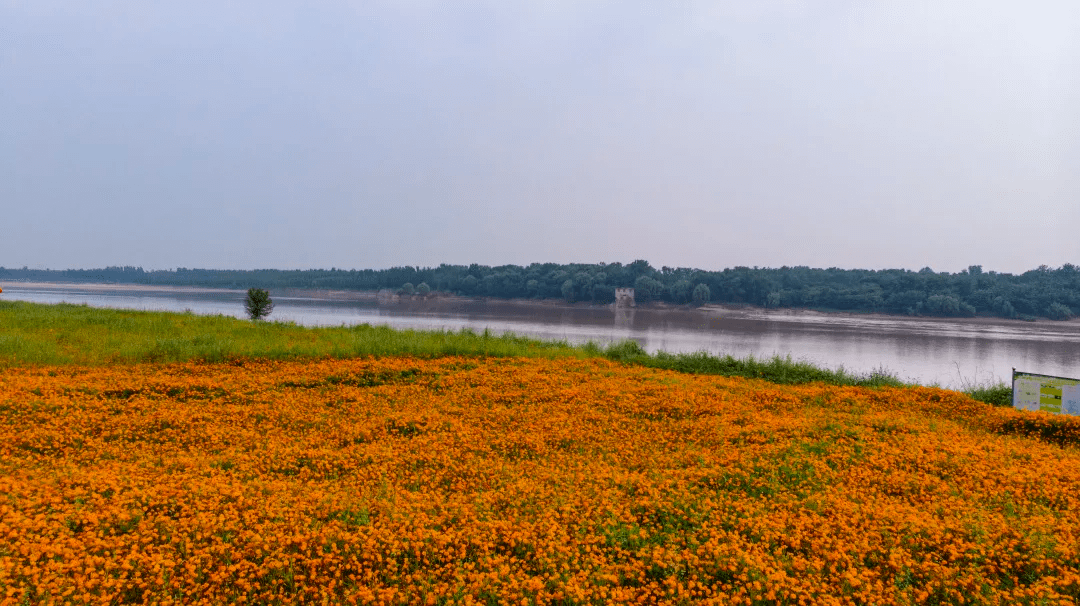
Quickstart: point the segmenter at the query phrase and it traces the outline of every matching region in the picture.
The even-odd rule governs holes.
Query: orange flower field
[[[959,393],[928,388],[870,389],[819,385],[781,386],[753,380],[685,375],[591,360],[381,358],[343,360],[8,369],[0,373],[0,604],[242,603],[527,604],[685,603],[754,604],[1073,604],[1080,594],[1080,426],[1072,419],[988,407]]]

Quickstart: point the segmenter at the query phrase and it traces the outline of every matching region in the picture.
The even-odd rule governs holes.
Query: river
[[[687,352],[702,351],[739,357],[781,355],[827,367],[865,373],[883,368],[905,380],[951,387],[1010,380],[1012,369],[1057,376],[1080,377],[1080,322],[1027,322],[992,319],[946,319],[822,313],[799,310],[649,308],[625,309],[584,305],[567,306],[553,302],[494,301],[446,298],[381,302],[373,293],[271,290],[275,308],[270,319],[312,326],[382,324],[400,328],[505,332],[577,343],[633,339],[649,351]],[[16,283],[0,283],[0,299],[52,303],[83,303],[97,307],[178,311],[243,317],[244,290],[104,284]]]

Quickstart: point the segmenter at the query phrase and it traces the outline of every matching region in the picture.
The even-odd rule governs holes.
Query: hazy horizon
[[[959,271],[971,265],[1007,274],[1080,261],[1080,2],[1043,0],[1025,4],[940,2],[688,2],[675,5],[616,2],[472,3],[467,6],[423,1],[250,2],[150,4],[128,0],[89,4],[0,0],[0,252],[0,266],[61,269],[115,266],[223,269],[377,269],[399,266],[649,261],[652,265],[717,270],[736,266]]]
[[[82,271],[103,270],[112,267],[133,267],[147,272],[160,271],[195,270],[226,271],[361,271],[366,270],[381,271],[402,267],[414,267],[422,270],[437,269],[441,264],[427,265],[409,265],[401,264],[382,267],[347,267],[341,266],[284,268],[280,267],[253,267],[249,268],[227,267],[202,267],[181,265],[170,267],[148,267],[136,264],[129,263],[95,267],[66,267],[0,266],[0,268],[9,270],[56,271]],[[918,272],[928,267],[936,273],[962,273],[967,271],[970,265],[953,271],[926,266],[920,268],[902,267],[842,267],[838,266],[820,267],[801,265],[772,266],[736,265],[717,267],[683,266],[662,266],[650,262],[650,266],[658,271],[665,267],[672,269],[687,269],[714,272],[743,267],[757,270],[761,269],[768,270],[804,267],[816,270],[828,270],[832,269],[847,270],[890,271],[894,270]],[[982,273],[991,273],[1018,275],[1038,269],[1043,266],[1037,266],[1014,272],[1002,271],[976,263],[972,263],[980,267]],[[624,266],[638,259],[631,261],[569,261],[558,265],[612,265],[618,262]],[[493,268],[511,265],[526,268],[534,264],[539,265],[557,262],[545,261],[537,261],[521,264],[511,263],[475,263],[481,266]],[[471,263],[447,264],[467,268]],[[1057,270],[1063,266],[1047,266],[1051,270]],[[1067,262],[1065,265],[1076,265]]]

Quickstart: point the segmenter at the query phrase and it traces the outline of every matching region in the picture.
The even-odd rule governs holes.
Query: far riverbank
[[[978,315],[971,317],[951,317],[863,312],[809,308],[769,308],[745,304],[678,305],[665,302],[640,303],[635,308],[619,308],[619,311],[647,311],[651,314],[681,314],[694,313],[738,319],[763,319],[800,322],[846,319],[889,321],[903,321],[957,325],[1019,327],[1036,325],[1080,333],[1080,316],[1065,320],[1053,320],[1041,317],[1033,319],[1011,319],[998,316]],[[570,303],[558,298],[531,299],[464,296],[450,293],[434,291],[425,296],[417,295],[407,296],[379,291],[291,288],[271,288],[271,296],[328,301],[375,303],[386,306],[398,306],[404,309],[442,313],[452,313],[461,309],[482,306],[495,308],[587,310],[615,310],[614,304]],[[189,286],[155,285],[124,283],[27,282],[0,282],[0,288],[47,289],[55,290],[76,289],[100,292],[139,292],[209,294],[233,293],[242,297],[246,290]]]

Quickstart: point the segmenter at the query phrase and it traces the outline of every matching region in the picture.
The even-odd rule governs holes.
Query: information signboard
[[[1013,369],[1012,387],[1013,405],[1017,409],[1034,411],[1039,410],[1059,414],[1080,415],[1080,379],[1076,379],[1020,372]]]

